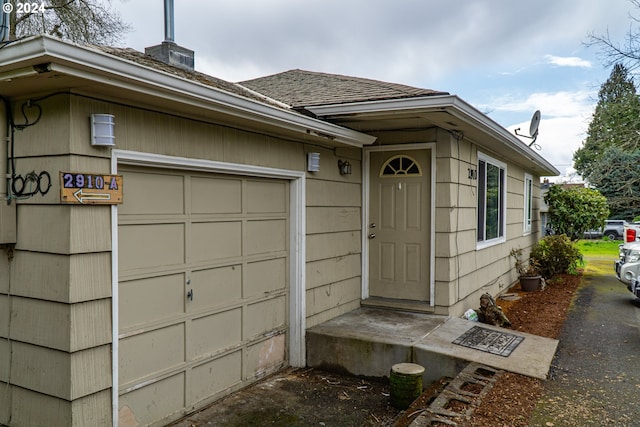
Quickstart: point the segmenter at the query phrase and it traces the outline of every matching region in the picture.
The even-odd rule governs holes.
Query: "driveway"
[[[578,290],[559,338],[560,343],[550,371],[550,378],[545,384],[544,392],[534,411],[530,426],[558,427],[563,426],[637,426],[640,419],[640,408],[636,398],[640,392],[640,305],[622,283],[616,279],[613,270],[613,258],[599,259],[588,259],[583,284]]]

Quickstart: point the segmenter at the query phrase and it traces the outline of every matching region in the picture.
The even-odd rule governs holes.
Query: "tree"
[[[582,146],[574,154],[574,166],[585,180],[607,197],[613,217],[626,218],[634,209],[630,203],[640,200],[640,186],[631,184],[638,184],[637,168],[633,167],[628,162],[640,149],[640,102],[633,79],[624,65],[617,63],[614,67],[608,80],[601,86],[596,107],[587,131],[587,137]]]
[[[9,0],[13,7],[10,16],[10,40],[37,34],[46,34],[77,43],[108,44],[114,44],[121,39],[123,35],[130,30],[130,26],[123,21],[115,10],[111,10],[111,0],[41,0],[37,3],[17,0]],[[43,8],[38,8],[36,12],[31,9],[32,5],[43,5]]]
[[[600,167],[597,172],[591,174],[590,184],[597,188],[608,201],[611,218],[628,219],[633,218],[640,213],[640,150],[628,151],[616,146],[605,148],[599,163]]]
[[[598,102],[587,131],[587,136],[582,147],[574,153],[575,169],[586,179],[590,181],[592,173],[597,173],[604,150],[611,146],[617,146],[630,151],[637,149],[639,137],[635,130],[639,127],[638,116],[640,116],[640,102],[637,97],[635,85],[626,68],[620,64],[616,64],[613,69],[609,78],[601,87],[598,96]]]
[[[597,35],[594,33],[589,34],[588,40],[585,44],[588,46],[596,46],[600,48],[603,64],[607,67],[617,63],[624,65],[629,70],[634,70],[640,67],[640,19],[630,15],[632,22],[626,34],[624,44],[611,40],[608,30],[604,35]],[[628,0],[631,4],[640,10],[640,0]]]
[[[597,190],[589,188],[579,187],[570,187],[566,188],[559,185],[552,185],[544,198],[545,202],[549,205],[549,219],[556,234],[565,234],[572,240],[577,240],[582,237],[585,231],[600,228],[604,226],[604,222],[609,216],[609,209],[607,203],[607,199]]]

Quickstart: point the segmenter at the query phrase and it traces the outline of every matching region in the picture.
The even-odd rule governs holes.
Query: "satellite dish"
[[[531,137],[536,137],[538,132],[538,128],[540,123],[541,115],[540,110],[536,110],[533,115],[531,121],[530,126],[529,133]]]
[[[514,133],[518,136],[521,136],[532,140],[529,146],[530,148],[533,144],[537,150],[541,149],[539,145],[535,144],[538,134],[538,129],[541,118],[541,114],[539,110],[536,110],[533,115],[530,124],[529,135],[524,135],[517,132],[521,129],[519,128],[515,129]]]

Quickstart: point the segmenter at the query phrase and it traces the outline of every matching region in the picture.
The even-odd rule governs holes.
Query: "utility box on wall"
[[[16,229],[17,229],[16,212],[16,204],[14,201],[12,204],[8,205],[5,200],[0,200],[0,244],[15,244],[17,236]]]

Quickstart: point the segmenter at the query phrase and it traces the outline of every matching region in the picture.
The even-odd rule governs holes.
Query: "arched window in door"
[[[401,175],[422,176],[422,171],[420,165],[414,159],[409,156],[403,155],[396,155],[387,160],[382,166],[379,173],[380,177],[394,177]]]

